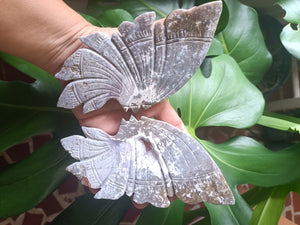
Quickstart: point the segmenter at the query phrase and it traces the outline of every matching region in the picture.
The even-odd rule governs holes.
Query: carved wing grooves
[[[112,169],[114,159],[116,156],[114,152],[111,149],[108,143],[110,143],[108,135],[100,130],[97,130],[98,134],[102,132],[102,136],[98,136],[99,140],[94,140],[89,138],[85,138],[79,135],[75,135],[62,139],[61,142],[64,148],[76,159],[81,160],[72,164],[67,167],[67,170],[75,175],[80,179],[81,179],[83,184],[88,186],[92,188],[100,188],[103,182],[110,173]],[[98,151],[94,151],[95,148]],[[101,161],[101,164],[98,162]]]
[[[130,96],[132,91],[129,85],[124,85],[122,74],[120,74],[118,69],[103,57],[87,49],[80,49],[69,58],[70,60],[64,64],[67,64],[59,74],[57,75],[60,79],[62,75],[65,80],[74,80],[67,85],[58,101],[58,105],[62,105],[67,108],[74,108],[84,102],[84,112],[88,112],[102,107],[105,102],[112,98],[118,99],[120,95],[125,96]],[[77,73],[79,69],[82,73]]]
[[[173,146],[171,148],[165,148],[167,152],[172,153],[168,155],[180,155],[183,157],[177,158],[167,156],[162,149],[164,161],[166,161],[172,178],[172,183],[177,197],[181,200],[187,203],[194,204],[198,202],[204,201],[216,204],[232,204],[232,194],[223,176],[218,168],[213,161],[208,155],[205,150],[201,147],[201,153],[202,157],[199,157],[200,151],[199,146],[201,145],[194,146],[197,151],[193,151],[191,147],[191,143],[187,143],[187,141],[194,142],[194,139],[190,138],[183,138],[181,134],[174,129],[169,129],[172,127],[164,126],[163,129],[169,130],[168,134],[172,134],[175,136],[174,140],[174,145],[182,147],[181,149]],[[182,164],[178,167],[185,171],[172,171],[172,167],[170,167],[170,162],[179,162]],[[164,139],[168,139],[167,132],[161,132],[157,135],[164,135]],[[175,173],[185,175],[179,178]]]
[[[213,2],[208,4],[207,4],[187,10],[180,9],[172,11],[165,20],[167,53],[166,54],[166,62],[173,62],[172,64],[168,63],[163,72],[164,80],[158,84],[157,93],[159,99],[163,99],[167,98],[173,94],[179,89],[192,77],[203,61],[208,50],[216,28],[218,19],[222,10],[220,2]],[[167,84],[169,88],[168,91],[164,91]]]
[[[73,108],[84,103],[84,113],[101,108],[109,98],[116,98],[126,111],[129,107],[135,112],[141,107],[147,108],[169,97],[183,86],[197,70],[204,59],[213,37],[222,8],[222,3],[218,1],[205,4],[188,10],[178,9],[170,13],[163,23],[160,21],[154,24],[155,12],[146,13],[137,17],[134,22],[124,22],[118,27],[121,35],[114,33],[111,38],[107,35],[100,33],[96,33],[80,39],[93,50],[80,50],[67,59],[62,69],[55,77],[72,81],[66,88],[59,100],[58,105],[67,108]],[[104,76],[110,79],[101,82],[113,84],[112,93],[107,95],[103,94],[110,91],[109,87],[98,84],[98,91],[86,93],[89,89],[79,82],[72,84],[76,80],[84,80],[92,77],[99,80]]]
[[[76,175],[85,184],[91,187],[101,189],[95,196],[95,198],[118,199],[125,193],[130,196],[133,194],[133,200],[140,204],[148,202],[158,207],[167,207],[169,204],[168,196],[171,197],[175,194],[178,198],[187,203],[193,204],[204,201],[216,204],[234,204],[234,199],[232,193],[219,169],[201,145],[193,138],[167,123],[142,117],[140,121],[131,118],[131,120],[122,122],[119,132],[114,136],[110,136],[100,130],[93,128],[83,128],[87,139],[77,135],[61,140],[64,148],[69,151],[72,156],[81,160],[69,166],[68,170]],[[144,141],[150,141],[150,151],[147,151]]]
[[[155,13],[146,13],[136,18],[134,23],[124,22],[119,26],[120,36],[115,32],[111,37],[101,33],[96,33],[80,39],[93,50],[83,49],[77,51],[67,59],[62,69],[55,77],[71,81],[64,90],[58,102],[58,106],[73,108],[83,103],[83,112],[86,113],[100,108],[111,98],[117,99],[125,109],[131,108],[135,112],[141,107],[147,108],[160,101],[167,98],[183,86],[197,70],[204,59],[213,37],[222,8],[222,2],[213,2],[187,10],[175,10],[162,22],[154,23]],[[202,146],[195,140],[178,129],[166,123],[144,118],[138,121],[132,117],[129,122],[123,120],[116,136],[110,136],[100,130],[93,128],[82,128],[87,138],[76,135],[62,139],[62,145],[72,156],[80,161],[70,165],[67,169],[82,180],[83,184],[93,188],[101,188],[94,198],[118,199],[125,193],[129,196],[133,195],[134,201],[141,204],[147,202],[159,207],[167,207],[169,203],[168,197],[176,196],[186,203],[196,203],[202,201],[207,201],[216,204],[234,204],[234,198],[224,178],[219,169]],[[150,142],[150,151],[146,150],[145,141]]]
[[[127,22],[123,22],[118,28],[121,34],[122,39],[128,48],[134,60],[136,66],[139,72],[139,77],[137,81],[141,84],[140,88],[143,89],[147,88],[152,82],[151,77],[152,70],[153,66],[152,62],[153,58],[154,47],[153,38],[153,24],[155,17],[155,12],[148,12],[150,13],[145,13],[135,19],[134,23]]]

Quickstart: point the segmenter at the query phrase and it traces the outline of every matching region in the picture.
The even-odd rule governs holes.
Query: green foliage
[[[220,55],[212,59],[212,70],[211,75],[208,79],[203,76],[199,70],[187,84],[170,98],[170,102],[175,109],[180,109],[182,117],[181,118],[188,128],[194,130],[201,126],[230,126],[240,128],[252,126],[259,118],[263,111],[264,105],[264,100],[259,90],[254,85],[249,82],[234,59],[226,55]]]
[[[239,65],[241,69],[247,78],[252,82],[256,84],[261,80],[264,74],[268,69],[271,65],[272,59],[271,55],[266,48],[262,34],[259,28],[257,13],[256,14],[255,10],[240,3],[236,0],[226,0],[227,5],[229,10],[229,21],[226,27],[217,37],[222,43],[224,49],[224,53],[229,55],[233,57]]]
[[[300,3],[298,0],[281,0],[277,3],[286,11],[286,16],[285,14],[284,19],[290,23],[300,24]]]
[[[282,42],[286,49],[294,56],[299,59],[300,59],[300,28],[299,30],[300,22],[300,2],[296,0],[282,0],[277,3],[286,11],[286,14],[284,18],[287,22],[292,23],[296,25],[293,29],[291,25],[291,24],[286,25],[282,31],[281,35],[280,36]]]
[[[281,151],[273,152],[249,137],[236,137],[219,144],[199,139],[196,135],[196,129],[205,126],[228,126],[236,128],[246,128],[257,124],[289,132],[299,133],[299,118],[290,117],[272,113],[264,112],[264,99],[260,90],[254,85],[261,81],[272,63],[272,56],[265,46],[274,46],[274,39],[279,39],[279,35],[273,38],[274,33],[264,40],[258,21],[257,11],[245,5],[236,0],[223,0],[223,10],[217,32],[203,65],[186,85],[169,99],[175,110],[180,111],[181,117],[191,135],[199,141],[219,166],[234,194],[236,205],[214,205],[205,203],[206,207],[183,213],[184,204],[177,199],[168,209],[159,209],[150,205],[146,207],[138,221],[137,225],[156,224],[172,225],[177,224],[187,224],[197,216],[205,217],[195,224],[212,225],[277,224],[281,213],[285,197],[291,190],[300,193],[300,174],[298,167],[300,160],[300,144],[291,145]],[[5,194],[0,199],[0,218],[16,215],[33,207],[50,194],[65,178],[67,174],[64,169],[72,160],[59,144],[59,139],[72,134],[81,132],[77,122],[69,111],[56,108],[56,102],[61,90],[60,84],[52,77],[40,69],[22,60],[0,52],[0,58],[36,80],[32,83],[0,81],[0,107],[1,111],[0,144],[0,153],[32,136],[46,132],[53,133],[53,139],[25,159],[13,165],[2,168],[0,172],[0,192]],[[80,14],[88,21],[97,26],[118,26],[123,20],[132,21],[136,16],[149,11],[156,11],[157,19],[165,17],[175,8],[187,8],[210,1],[175,0],[117,0],[113,1],[97,0],[90,0],[87,9],[88,15]],[[115,201],[93,199],[92,194],[88,193],[76,201],[53,221],[51,225],[78,224],[118,224],[131,205],[129,198],[125,196]],[[286,12],[285,20],[297,25],[296,31],[288,24],[282,31],[280,39],[287,50],[296,57],[300,59],[299,16],[299,0],[282,0],[278,3]],[[237,192],[236,184],[250,183],[258,186],[242,196]],[[282,64],[278,64],[276,71],[285,71]],[[278,54],[278,49],[273,48],[272,55]],[[275,29],[271,25],[268,29]]]
[[[267,190],[266,194],[264,197],[257,205],[250,222],[250,225],[258,225],[271,224],[275,224],[279,221],[280,217],[284,204],[286,196],[289,192],[288,188],[284,186],[283,187],[279,186],[280,187],[276,187],[268,189]]]
[[[235,205],[215,205],[207,203],[205,204],[207,208],[209,211],[211,219],[211,224],[220,225],[240,225],[249,224],[249,222],[251,218],[252,211],[248,204],[245,201],[238,192],[236,188],[231,187],[231,189],[236,201]]]
[[[282,114],[271,113],[269,112],[265,112],[263,116],[261,116],[261,117],[257,123],[261,125],[276,129],[280,130],[293,132],[300,133],[300,119],[298,118],[293,117],[284,115]]]
[[[23,160],[11,166],[8,166],[0,171],[0,178],[1,176],[0,185],[0,192],[5,194],[1,195],[0,202],[0,218],[5,218],[12,215],[17,215],[35,206],[36,205],[54,191],[67,176],[65,169],[72,161],[69,156],[59,144],[59,140],[54,140],[49,142]]]
[[[199,219],[196,217],[200,217],[200,221],[194,224],[209,225],[211,224],[209,213],[206,207],[201,207],[194,210],[190,210],[185,212],[183,218],[183,222],[182,224],[186,225],[188,224],[195,219]]]
[[[162,225],[169,224],[176,225],[180,225],[182,224],[183,216],[184,203],[177,199],[170,206],[170,207],[162,209],[149,205],[144,209],[137,223],[137,225],[153,225],[151,224]]]
[[[134,18],[132,15],[125,10],[123,9],[109,9],[111,10],[107,10],[102,14],[104,15],[99,16],[98,19],[104,26],[109,27],[116,27],[120,25],[123,21],[128,21],[133,22]]]
[[[282,31],[282,32],[280,36],[282,42],[285,47],[290,53],[291,54],[297,58],[300,59],[300,32],[299,25],[298,23],[297,28],[295,31],[291,26],[292,25],[286,25]],[[300,24],[300,21],[299,22]]]
[[[102,200],[94,199],[92,193],[87,193],[70,206],[62,213],[56,217],[54,221],[49,224],[54,225],[67,225],[65,224],[76,225],[90,224],[97,225],[118,225],[126,213],[131,204],[130,199],[126,196],[114,201],[112,200]]]
[[[265,187],[278,185],[293,182],[300,179],[300,172],[296,172],[297,165],[300,163],[300,144],[293,145],[281,151],[273,152],[267,149],[259,143],[248,137],[235,137],[221,144],[215,144],[207,141],[199,140],[218,165],[229,182],[234,185],[248,183],[260,186],[265,186]]]

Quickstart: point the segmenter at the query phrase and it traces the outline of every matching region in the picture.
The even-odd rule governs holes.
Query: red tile
[[[184,211],[188,211],[192,209],[196,206],[202,208],[200,207],[205,207],[205,206],[204,202],[201,202],[195,205],[185,204],[185,206]]]
[[[78,184],[78,180],[74,175],[70,175],[68,179],[66,179],[64,183],[60,186],[58,190],[59,194],[61,194],[72,193],[77,192],[79,183]]]
[[[17,215],[10,218],[13,219],[15,222],[17,220],[20,215]]]
[[[36,208],[42,208],[47,216],[51,215],[55,213],[57,213],[63,210],[63,209],[60,204],[52,194],[51,195],[47,197],[44,201],[37,205]]]
[[[0,60],[0,69],[1,67],[0,74],[0,78],[1,80],[10,81],[22,81],[30,83],[34,81],[34,79],[24,74],[19,71],[2,60]]]
[[[5,159],[2,154],[1,156],[0,154],[0,167],[1,167],[5,166],[9,164]],[[0,219],[0,221],[1,221],[1,220]]]
[[[294,218],[294,222],[297,224],[300,224],[300,215],[296,215]]]
[[[238,184],[237,189],[240,194],[242,194],[248,191],[249,189],[247,185],[239,185]]]
[[[292,194],[293,196],[293,200],[294,212],[300,212],[300,197],[297,193],[293,192]]]
[[[249,131],[244,129],[237,129],[236,131],[235,129],[234,136],[249,136],[248,133],[249,135]]]
[[[12,147],[8,150],[6,152],[14,162],[16,162],[23,159],[29,155],[30,155],[29,147],[28,143],[20,143],[22,144],[18,144]]]
[[[227,140],[229,136],[227,132],[225,134],[220,127],[201,127],[197,129],[196,132],[197,135],[200,139],[209,140],[215,143],[221,143]]]
[[[287,219],[292,220],[292,214],[290,210],[288,211],[286,211],[285,216]]]
[[[21,225],[38,225],[42,224],[43,218],[44,215],[40,214],[35,214],[27,213],[26,212],[25,217],[23,221],[23,224]]]
[[[290,206],[291,204],[291,193],[289,193],[286,198],[285,201],[285,206]]]
[[[143,210],[141,209],[137,209],[133,206],[131,206],[123,219],[122,222],[128,222],[133,223],[140,214],[141,214]]]
[[[51,140],[52,136],[50,134],[46,134],[44,135],[34,136],[33,139],[34,147],[35,151],[37,149],[50,140]]]

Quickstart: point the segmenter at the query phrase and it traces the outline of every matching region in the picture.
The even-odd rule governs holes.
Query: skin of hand
[[[31,0],[0,0],[1,7],[0,8],[0,50],[24,59],[40,67],[52,75],[55,75],[60,69],[66,59],[74,52],[78,49],[86,47],[77,37],[84,36],[97,32],[102,32],[111,36],[113,32],[118,32],[116,28],[101,28],[93,26],[85,20],[78,14],[69,7],[61,0],[45,0],[41,1]],[[109,100],[101,109],[85,114],[82,113],[82,106],[72,109],[81,126],[95,127],[101,129],[109,134],[113,135],[117,133],[122,118],[129,119],[131,112],[125,112],[116,100]],[[142,109],[135,115],[138,118],[145,116],[164,121],[186,132],[186,128],[177,114],[167,100],[166,99],[146,110]],[[147,204],[139,205],[133,202],[136,208],[144,208]],[[90,190],[94,192],[98,190]]]

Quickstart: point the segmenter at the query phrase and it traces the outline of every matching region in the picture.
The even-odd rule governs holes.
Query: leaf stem
[[[228,47],[227,49],[227,45],[223,34],[222,31],[220,34],[221,40],[224,50],[227,55],[231,55],[229,53]]]
[[[300,119],[298,118],[288,116],[275,113],[265,112],[264,113],[260,118],[257,123],[258,124],[263,126],[268,127],[275,129],[292,132],[296,132],[300,133]]]

